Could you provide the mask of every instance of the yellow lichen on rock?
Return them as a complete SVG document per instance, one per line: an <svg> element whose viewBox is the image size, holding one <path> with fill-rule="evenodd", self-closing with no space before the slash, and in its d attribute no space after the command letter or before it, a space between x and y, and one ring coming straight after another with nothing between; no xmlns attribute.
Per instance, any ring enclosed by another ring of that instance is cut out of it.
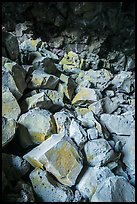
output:
<svg viewBox="0 0 137 204"><path fill-rule="evenodd" d="M63 65L63 69L67 70L65 69L80 68L81 69L83 65L84 59L80 59L78 55L72 51L70 51L70 53L69 51L67 55L66 52L63 58L60 62L59 64Z"/></svg>

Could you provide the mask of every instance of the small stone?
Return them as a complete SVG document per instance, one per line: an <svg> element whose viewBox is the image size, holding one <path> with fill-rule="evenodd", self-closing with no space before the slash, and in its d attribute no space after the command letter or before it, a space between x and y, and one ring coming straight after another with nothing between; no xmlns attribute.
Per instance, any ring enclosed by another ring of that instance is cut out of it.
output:
<svg viewBox="0 0 137 204"><path fill-rule="evenodd" d="M71 202L71 201L73 198L73 193L71 189L67 187L64 186L52 178L52 176L46 171L39 168L35 168L30 174L29 177L31 181L35 194L37 195L41 202Z"/></svg>
<svg viewBox="0 0 137 204"><path fill-rule="evenodd" d="M89 141L94 140L92 139L97 139L98 137L98 133L97 129L93 127L93 128L88 129L87 132L87 136Z"/></svg>
<svg viewBox="0 0 137 204"><path fill-rule="evenodd" d="M3 117L2 118L2 147L3 147L9 143L14 137L16 129L16 124L15 120L11 119L10 117L10 119Z"/></svg>
<svg viewBox="0 0 137 204"><path fill-rule="evenodd" d="M3 87L2 85L2 116L7 118L10 119L10 118L15 120L16 121L21 112L20 108L15 98L11 92L10 91L8 87Z"/></svg>
<svg viewBox="0 0 137 204"><path fill-rule="evenodd" d="M111 161L112 157L114 156L114 152L113 150L107 141L108 140L106 140L102 138L98 138L100 139L95 139L91 141L89 141L85 144L84 149L88 163L92 166L100 166L104 165L110 161Z"/></svg>
<svg viewBox="0 0 137 204"><path fill-rule="evenodd" d="M26 161L20 157L15 155L11 154L2 153L2 168L4 171L6 176L9 181L16 181L14 180L18 181L19 177L20 178L27 173L30 169L30 164Z"/></svg>
<svg viewBox="0 0 137 204"><path fill-rule="evenodd" d="M59 75L60 75L60 73L58 69L57 68L57 67L51 58L45 58L42 63L42 68L44 69L45 73L51 74L56 76Z"/></svg>
<svg viewBox="0 0 137 204"><path fill-rule="evenodd" d="M87 107L92 111L93 111L94 114L98 116L104 112L103 107L103 99L101 99L99 100L95 102L94 102Z"/></svg>
<svg viewBox="0 0 137 204"><path fill-rule="evenodd" d="M101 92L100 94L99 90L88 88L81 88L81 89L75 96L72 101L72 104L76 104L74 105L78 104L76 105L83 103L87 101L90 103L92 103L99 100L101 96Z"/></svg>
<svg viewBox="0 0 137 204"><path fill-rule="evenodd" d="M35 40L32 39L28 39L23 42L19 45L20 51L21 52L25 53L39 51L37 50L39 46L40 48L41 43L41 39L39 38Z"/></svg>
<svg viewBox="0 0 137 204"><path fill-rule="evenodd" d="M55 122L53 117L51 113L47 110L37 108L35 109L29 110L28 112L23 114L19 117L18 124L19 126L18 131L20 142L23 147L26 147L32 144L39 144L46 139L56 132Z"/></svg>
<svg viewBox="0 0 137 204"><path fill-rule="evenodd" d="M40 69L36 69L38 70L34 70L32 73L32 77L31 80L28 85L28 88L33 89L39 89L37 88L45 89L49 89L54 90L57 85L59 81L59 78L55 77L57 76L51 75L50 75L44 72L44 70Z"/></svg>
<svg viewBox="0 0 137 204"><path fill-rule="evenodd" d="M118 176L111 176L113 177L109 177L100 184L97 189L95 193L90 201L93 202L135 202L135 189L124 177Z"/></svg>
<svg viewBox="0 0 137 204"><path fill-rule="evenodd" d="M90 200L96 191L99 184L105 180L109 177L114 175L108 167L89 167L86 171L82 177L80 181L76 186L76 187L80 192L84 198L88 198Z"/></svg>

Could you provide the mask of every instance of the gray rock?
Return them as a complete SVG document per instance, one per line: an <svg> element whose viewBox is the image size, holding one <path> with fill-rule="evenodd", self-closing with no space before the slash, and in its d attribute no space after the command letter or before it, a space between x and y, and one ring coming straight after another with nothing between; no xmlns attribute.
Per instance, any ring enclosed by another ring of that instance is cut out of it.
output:
<svg viewBox="0 0 137 204"><path fill-rule="evenodd" d="M121 52L116 52L116 58L114 60L116 61L113 63L111 63L111 67L112 65L115 72L124 71L125 69L126 63L126 59L125 54L124 54Z"/></svg>
<svg viewBox="0 0 137 204"><path fill-rule="evenodd" d="M127 62L126 66L125 71L133 71L135 67L135 55L132 55L127 58Z"/></svg>
<svg viewBox="0 0 137 204"><path fill-rule="evenodd" d="M98 132L96 128L94 127L87 130L87 136L89 141L94 140L92 139L97 139L98 137Z"/></svg>
<svg viewBox="0 0 137 204"><path fill-rule="evenodd" d="M15 120L6 118L4 117L2 117L2 147L3 147L9 143L14 137L16 129L16 124Z"/></svg>
<svg viewBox="0 0 137 204"><path fill-rule="evenodd" d="M124 177L118 176L112 176L114 177L109 177L100 184L97 189L91 200L91 202L135 202L135 189Z"/></svg>
<svg viewBox="0 0 137 204"><path fill-rule="evenodd" d="M133 127L134 130L134 119L132 115L132 113L127 114L129 115L123 114L119 115L105 114L101 114L100 118L100 122L106 126L108 130L112 133L114 133L118 135L130 135Z"/></svg>
<svg viewBox="0 0 137 204"><path fill-rule="evenodd" d="M112 148L107 141L108 140L106 140L102 138L98 138L100 139L95 139L91 141L89 141L85 144L84 149L86 155L87 161L91 166L100 166L104 165L110 161L111 161L114 155L114 152Z"/></svg>
<svg viewBox="0 0 137 204"><path fill-rule="evenodd" d="M135 134L132 134L128 139L122 150L123 154L123 161L130 170L129 172L132 172L132 174L135 174Z"/></svg>
<svg viewBox="0 0 137 204"><path fill-rule="evenodd" d="M8 87L3 87L2 85L2 116L7 118L10 119L10 118L15 120L16 121L21 112L20 108L15 98L11 92L10 91Z"/></svg>
<svg viewBox="0 0 137 204"><path fill-rule="evenodd" d="M13 94L16 98L17 100L20 99L23 94L24 90L26 89L27 85L25 81L26 73L24 69L16 63L14 62L8 62L3 65L5 69L4 71L5 75L4 77L3 75L3 81L4 79L3 83L7 85ZM8 82L4 81L7 79L8 79Z"/></svg>
<svg viewBox="0 0 137 204"><path fill-rule="evenodd" d="M29 39L28 39L23 42L19 45L20 52L26 53L30 52L34 52L38 51L38 47L40 47L41 43L42 43L40 38L35 39L37 40Z"/></svg>
<svg viewBox="0 0 137 204"><path fill-rule="evenodd" d="M101 99L99 100L95 102L94 102L88 106L89 109L93 111L94 114L98 116L104 112L103 107L103 99Z"/></svg>
<svg viewBox="0 0 137 204"><path fill-rule="evenodd" d="M91 85L101 90L103 90L107 85L107 84L113 76L111 72L105 69L96 70L96 71L92 69L88 70L90 71L81 72L78 76L76 80L76 81L80 87L83 87L84 85L84 81L86 81L86 80L90 82Z"/></svg>
<svg viewBox="0 0 137 204"><path fill-rule="evenodd" d="M2 168L4 171L6 176L9 181L17 181L30 170L30 164L26 161L20 157L15 155L11 154L2 153Z"/></svg>
<svg viewBox="0 0 137 204"><path fill-rule="evenodd" d="M7 32L3 31L2 34L2 40L4 44L5 48L7 52L7 54L11 60L15 60L18 59L19 53L19 49L18 42L16 36L9 32Z"/></svg>
<svg viewBox="0 0 137 204"><path fill-rule="evenodd" d="M91 103L95 102L101 98L101 94L99 90L97 89L86 88L82 87L75 96L72 101L73 106L74 104L77 105L87 102Z"/></svg>
<svg viewBox="0 0 137 204"><path fill-rule="evenodd" d="M32 73L32 76L31 80L28 84L28 88L33 89L39 89L37 88L45 89L49 89L54 90L57 85L59 81L59 78L55 77L57 76L51 75L50 75L44 72L44 70L40 69L36 69L38 70L34 70Z"/></svg>
<svg viewBox="0 0 137 204"><path fill-rule="evenodd" d="M44 91L37 94L36 92L34 95L33 95L29 97L28 97L21 102L20 105L20 106L23 111L23 112L37 107L44 109L48 109L47 110L53 106L51 105L53 105L51 100L49 98Z"/></svg>
<svg viewBox="0 0 137 204"><path fill-rule="evenodd" d="M86 171L82 177L80 181L76 186L76 187L80 192L84 198L88 198L90 200L96 191L99 184L105 180L109 177L114 175L108 167L89 167Z"/></svg>
<svg viewBox="0 0 137 204"><path fill-rule="evenodd" d="M61 133L62 132L67 133L67 129L68 130L71 123L72 118L75 118L67 112L65 111L59 111L61 112L57 112L54 114L54 118L55 120L57 129L57 133Z"/></svg>
<svg viewBox="0 0 137 204"><path fill-rule="evenodd" d="M122 71L118 74L117 74L111 82L112 85L114 85L114 87L118 90L129 94L132 90L133 81L132 72Z"/></svg>
<svg viewBox="0 0 137 204"><path fill-rule="evenodd" d="M80 202L82 198L82 196L80 192L76 189L75 191L74 198L72 202Z"/></svg>
<svg viewBox="0 0 137 204"><path fill-rule="evenodd" d="M58 36L60 37L53 38L48 42L50 43L48 43L50 47L55 48L61 48L63 44L64 40L64 38L62 36Z"/></svg>
<svg viewBox="0 0 137 204"><path fill-rule="evenodd" d="M103 137L102 127L100 123L98 122L94 116L94 113L91 111L83 115L78 115L78 120L80 120L83 126L87 128L94 128L98 131L98 135L102 137Z"/></svg>
<svg viewBox="0 0 137 204"><path fill-rule="evenodd" d="M22 114L19 118L18 123L19 127L18 130L19 138L20 142L23 147L26 147L32 144L39 144L50 136L54 133L56 133L55 121L51 113L47 110L39 109L40 108L37 108L30 110L26 113Z"/></svg>
<svg viewBox="0 0 137 204"><path fill-rule="evenodd" d="M74 139L74 140L78 146L80 146L84 144L87 139L87 135L84 129L80 126L78 122L75 122L77 121L73 119L72 118L71 123L69 127L69 136Z"/></svg>
<svg viewBox="0 0 137 204"><path fill-rule="evenodd" d="M71 202L71 201L73 198L73 192L69 188L64 186L52 178L52 176L46 171L39 168L35 168L30 174L30 179L35 193L38 197L41 202Z"/></svg>

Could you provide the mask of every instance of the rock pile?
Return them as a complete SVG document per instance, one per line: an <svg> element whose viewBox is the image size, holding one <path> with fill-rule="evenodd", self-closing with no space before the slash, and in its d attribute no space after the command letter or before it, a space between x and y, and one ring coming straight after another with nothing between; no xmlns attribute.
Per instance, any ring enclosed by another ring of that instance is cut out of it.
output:
<svg viewBox="0 0 137 204"><path fill-rule="evenodd" d="M14 202L127 202L135 202L135 96L134 55L126 55L124 52L116 50L107 51L104 57L103 53L104 45L107 41L107 36L92 37L90 41L87 36L74 30L65 30L59 36L53 37L48 41L44 41L40 38L34 38L30 22L17 23L14 33L3 30L2 37L3 42L2 73L2 184L3 201ZM58 27L63 27L63 20L67 15L67 7L62 8L63 4L56 4L61 17L47 16L46 20L52 23L52 18L54 18L54 24ZM87 25L90 12L95 6L90 4L88 8L84 1L82 6L73 8L71 3L70 7L77 16L83 15ZM45 20L43 15L38 18L37 11L39 9L34 6L31 12L37 19L37 21ZM33 2L27 2L26 6L28 6ZM42 2L39 6L41 10Z"/></svg>

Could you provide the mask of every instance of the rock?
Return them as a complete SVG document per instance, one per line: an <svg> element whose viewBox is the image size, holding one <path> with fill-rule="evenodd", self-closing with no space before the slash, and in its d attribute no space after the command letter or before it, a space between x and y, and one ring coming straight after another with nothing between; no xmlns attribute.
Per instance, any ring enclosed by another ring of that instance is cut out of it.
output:
<svg viewBox="0 0 137 204"><path fill-rule="evenodd" d="M87 80L90 85L91 86L92 84L92 88L94 86L96 88L100 89L101 91L105 88L106 88L108 83L113 76L111 72L105 69L96 70L96 71L92 69L89 70L84 72L79 73L78 77L77 77L76 81L79 86L79 88L81 87L85 87L84 82L85 84L85 80L86 82Z"/></svg>
<svg viewBox="0 0 137 204"><path fill-rule="evenodd" d="M134 130L134 119L131 113L127 115L123 114L119 115L105 114L101 114L100 118L100 122L106 126L108 130L112 133L114 133L118 135L130 135L131 133L132 127ZM115 124L114 122L115 120Z"/></svg>
<svg viewBox="0 0 137 204"><path fill-rule="evenodd" d="M111 176L113 177L109 177L100 184L97 189L91 200L91 202L135 202L135 190L133 186L123 177L119 176Z"/></svg>
<svg viewBox="0 0 137 204"><path fill-rule="evenodd" d="M64 38L61 36L57 36L59 37L53 38L51 39L48 44L49 44L50 47L55 48L61 48L63 46Z"/></svg>
<svg viewBox="0 0 137 204"><path fill-rule="evenodd" d="M72 119L71 123L69 127L69 135L76 143L78 147L79 145L79 147L84 144L87 139L87 135L84 129L80 126L78 122L75 121L77 120Z"/></svg>
<svg viewBox="0 0 137 204"><path fill-rule="evenodd" d="M58 108L60 108L64 106L63 99L62 95L56 91L54 90L44 90L44 92L46 95L51 101L52 105L51 109L53 110L51 111L56 110L57 112Z"/></svg>
<svg viewBox="0 0 137 204"><path fill-rule="evenodd" d="M120 71L124 71L126 64L126 59L125 54L124 54L121 52L116 52L116 58L113 60L116 62L111 63L111 65L116 73Z"/></svg>
<svg viewBox="0 0 137 204"><path fill-rule="evenodd" d="M80 202L82 198L82 196L80 192L76 189L75 191L74 198L72 202Z"/></svg>
<svg viewBox="0 0 137 204"><path fill-rule="evenodd" d="M96 128L94 126L93 128L89 128L87 131L87 136L89 141L94 140L92 139L97 139L98 137L98 132Z"/></svg>
<svg viewBox="0 0 137 204"><path fill-rule="evenodd" d="M53 135L51 139L50 138L48 139L30 152L26 154L23 158L30 162L33 166L38 166L41 168L45 167L47 171L51 173L56 177L58 181L65 185L70 186L74 185L79 174L83 166L82 163L82 158L78 151L71 141L66 140L68 139L62 139L61 141L62 135Z"/></svg>
<svg viewBox="0 0 137 204"><path fill-rule="evenodd" d="M26 183L21 180L20 179L17 183L17 185L16 185L14 190L16 194L17 192L18 196L18 197L16 201L14 202L34 202L35 200L33 190L30 184L28 183Z"/></svg>
<svg viewBox="0 0 137 204"><path fill-rule="evenodd" d="M98 116L104 112L103 107L103 99L101 99L99 100L95 102L94 102L87 107L94 113L94 114Z"/></svg>
<svg viewBox="0 0 137 204"><path fill-rule="evenodd" d="M32 144L39 144L46 139L56 132L55 122L53 117L51 113L47 110L36 108L36 109L29 110L27 113L22 114L19 118L18 123L19 127L18 129L19 139L21 144L24 148Z"/></svg>
<svg viewBox="0 0 137 204"><path fill-rule="evenodd" d="M70 100L72 100L76 86L76 84L74 80L69 76L64 75L66 74L61 74L60 79L63 83L60 83L58 89L59 92L63 94L65 94L66 97Z"/></svg>
<svg viewBox="0 0 137 204"><path fill-rule="evenodd" d="M25 100L21 102L20 106L23 111L23 112L37 107L44 109L48 109L47 110L52 107L52 102L49 98L44 91L42 92L41 92L37 94L37 93L31 96L26 98Z"/></svg>
<svg viewBox="0 0 137 204"><path fill-rule="evenodd" d="M81 69L83 65L83 61L84 61L83 59L79 59L79 56L75 53L71 51L70 52L69 51L67 55L66 52L63 58L59 63L60 64L63 66L63 70L67 71L71 71L71 68L73 73L73 69Z"/></svg>
<svg viewBox="0 0 137 204"><path fill-rule="evenodd" d="M87 101L90 103L92 103L100 99L101 95L100 91L96 89L86 88L81 88L80 90L75 96L72 101L72 104L77 105L83 103L85 103Z"/></svg>
<svg viewBox="0 0 137 204"><path fill-rule="evenodd" d="M133 81L132 72L122 71L118 74L117 74L111 82L111 83L115 88L121 92L123 92L129 94L132 90Z"/></svg>
<svg viewBox="0 0 137 204"><path fill-rule="evenodd" d="M32 89L36 89L40 88L45 89L49 89L54 90L57 85L59 81L59 78L55 77L57 76L51 75L50 75L44 72L44 70L40 69L36 69L38 70L34 70L32 73L32 77L31 80L28 84L28 88Z"/></svg>
<svg viewBox="0 0 137 204"><path fill-rule="evenodd" d="M7 118L10 119L10 118L15 120L16 121L18 117L19 116L21 111L19 106L15 98L11 92L10 91L8 87L2 87L2 116Z"/></svg>
<svg viewBox="0 0 137 204"><path fill-rule="evenodd" d="M97 132L98 130L98 135L102 137L103 137L102 128L102 127L99 122L98 122L94 116L93 112L91 111L82 116L80 115L78 116L78 120L80 120L83 126L87 128L96 128Z"/></svg>
<svg viewBox="0 0 137 204"><path fill-rule="evenodd" d="M56 62L60 61L59 60L58 56L52 52L47 49L47 45L46 42L42 42L42 44L40 48L39 47L39 52L41 52L42 56L46 57L44 58L48 58L52 59Z"/></svg>
<svg viewBox="0 0 137 204"><path fill-rule="evenodd" d="M51 74L57 76L61 75L60 74L60 72L57 68L57 67L51 58L45 58L42 63L42 68L44 69L45 73Z"/></svg>
<svg viewBox="0 0 137 204"><path fill-rule="evenodd" d="M2 169L3 169L8 180L14 182L12 181L17 181L30 170L30 164L26 161L20 157L15 155L11 154L2 153Z"/></svg>
<svg viewBox="0 0 137 204"><path fill-rule="evenodd" d="M68 127L69 128L71 121L73 117L73 116L68 113L69 112L63 111L59 111L61 112L56 112L54 115L55 120L57 129L57 133L58 133L65 132L63 133L67 132Z"/></svg>
<svg viewBox="0 0 137 204"><path fill-rule="evenodd" d="M26 73L23 68L16 63L14 62L9 63L9 62L4 64L5 72L9 72L11 74L9 75L5 73L10 80L11 81L7 82L8 86L12 85L11 86L11 87L8 88L12 91L13 95L18 99L16 100L20 99L23 94L24 90L26 89L27 85L25 81Z"/></svg>
<svg viewBox="0 0 137 204"><path fill-rule="evenodd" d="M34 65L32 64L38 63L42 63L45 58L42 56L40 52L36 51L34 52L29 52L26 56L27 65L28 64L32 65L31 64ZM25 64L25 61L24 62Z"/></svg>
<svg viewBox="0 0 137 204"><path fill-rule="evenodd" d="M127 62L126 66L125 71L133 71L135 67L135 55L132 55L127 58Z"/></svg>
<svg viewBox="0 0 137 204"><path fill-rule="evenodd" d="M5 48L7 52L8 57L12 60L17 60L19 55L19 49L18 42L16 36L9 32L3 31L2 34L2 41L4 44Z"/></svg>
<svg viewBox="0 0 137 204"><path fill-rule="evenodd" d="M2 118L2 147L3 147L9 143L14 137L16 129L16 124L15 120L11 119L10 117L10 119L3 117Z"/></svg>
<svg viewBox="0 0 137 204"><path fill-rule="evenodd" d="M106 140L102 138L98 138L100 139L95 139L91 141L89 141L85 144L84 149L88 163L92 166L100 166L104 165L110 161L111 161L113 156L114 156L114 152L113 150L107 141L108 140Z"/></svg>
<svg viewBox="0 0 137 204"><path fill-rule="evenodd" d="M35 193L38 197L41 202L71 202L71 201L73 198L73 192L69 188L64 186L52 178L52 177L49 173L44 170L42 170L39 168L35 168L30 174L30 179Z"/></svg>
<svg viewBox="0 0 137 204"><path fill-rule="evenodd" d="M20 52L26 53L30 52L34 52L38 51L39 46L40 48L41 43L42 43L40 38L35 39L37 40L32 39L28 39L23 42L19 45Z"/></svg>
<svg viewBox="0 0 137 204"><path fill-rule="evenodd" d="M130 170L131 173L132 171L132 174L135 174L135 134L132 134L127 140L125 145L124 145L122 150L123 156L123 161Z"/></svg>
<svg viewBox="0 0 137 204"><path fill-rule="evenodd" d="M80 192L84 198L88 198L90 200L96 191L99 184L106 180L109 177L114 175L108 167L89 167L86 171L82 177L80 181L76 186L76 187Z"/></svg>

